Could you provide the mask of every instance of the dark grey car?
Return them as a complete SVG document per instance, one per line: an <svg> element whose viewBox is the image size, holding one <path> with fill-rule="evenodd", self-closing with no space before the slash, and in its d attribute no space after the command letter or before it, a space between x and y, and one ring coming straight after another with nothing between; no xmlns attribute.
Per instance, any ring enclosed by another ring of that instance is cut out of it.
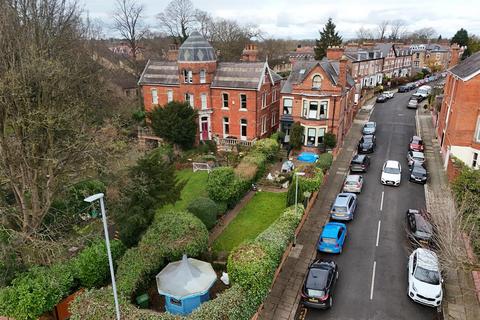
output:
<svg viewBox="0 0 480 320"><path fill-rule="evenodd" d="M370 162L370 160L368 156L362 154L358 154L353 157L353 158L350 164L350 170L353 172L366 172L369 166Z"/></svg>
<svg viewBox="0 0 480 320"><path fill-rule="evenodd" d="M432 242L434 235L434 229L432 225L429 220L429 216L427 212L415 209L408 209L406 213L406 224L408 236L410 240L418 244L429 244Z"/></svg>

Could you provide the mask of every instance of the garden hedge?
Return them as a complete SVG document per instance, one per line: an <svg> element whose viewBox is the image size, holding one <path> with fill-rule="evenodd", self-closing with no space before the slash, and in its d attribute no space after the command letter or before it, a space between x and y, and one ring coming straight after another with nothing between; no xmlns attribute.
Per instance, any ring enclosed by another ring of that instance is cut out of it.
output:
<svg viewBox="0 0 480 320"><path fill-rule="evenodd" d="M137 290L142 288L151 278L157 272L169 261L175 261L180 259L185 252L189 256L197 256L206 251L208 244L208 231L203 223L196 217L192 214L186 211L180 211L171 208L157 210L153 223L145 233L137 246L128 250L119 262L117 272L118 291L128 297L134 294Z"/></svg>
<svg viewBox="0 0 480 320"><path fill-rule="evenodd" d="M212 229L215 225L217 221L217 215L221 213L220 209L214 201L209 198L205 197L199 197L192 200L186 209L193 214L198 218L204 223L208 230Z"/></svg>
<svg viewBox="0 0 480 320"><path fill-rule="evenodd" d="M318 168L319 168L324 172L326 172L331 166L333 162L333 155L330 153L322 153L319 157L319 158L316 164Z"/></svg>

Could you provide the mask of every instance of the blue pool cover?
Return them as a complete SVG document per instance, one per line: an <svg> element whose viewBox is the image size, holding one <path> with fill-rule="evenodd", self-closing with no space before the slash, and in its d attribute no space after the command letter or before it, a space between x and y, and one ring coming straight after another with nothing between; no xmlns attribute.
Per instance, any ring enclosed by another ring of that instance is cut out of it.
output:
<svg viewBox="0 0 480 320"><path fill-rule="evenodd" d="M314 163L318 160L319 156L317 154L310 152L303 152L296 158L300 161L310 163Z"/></svg>

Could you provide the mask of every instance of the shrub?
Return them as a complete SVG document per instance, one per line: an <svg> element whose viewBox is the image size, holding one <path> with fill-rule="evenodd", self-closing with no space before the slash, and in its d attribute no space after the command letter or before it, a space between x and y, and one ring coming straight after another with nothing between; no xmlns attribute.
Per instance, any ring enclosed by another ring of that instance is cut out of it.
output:
<svg viewBox="0 0 480 320"><path fill-rule="evenodd" d="M206 250L208 245L208 232L204 224L196 217L192 214L186 211L181 211L170 209L157 210L153 223L143 236L137 247L128 250L119 262L117 272L119 292L129 296L143 286L155 272L158 272L165 262L179 260L184 253L190 256L197 256Z"/></svg>
<svg viewBox="0 0 480 320"><path fill-rule="evenodd" d="M319 157L319 158L316 165L319 168L324 172L326 172L331 166L333 162L333 155L330 153L322 153Z"/></svg>
<svg viewBox="0 0 480 320"><path fill-rule="evenodd" d="M304 127L299 123L301 122L296 122L292 125L291 129L290 140L290 146L294 149L298 149L303 145L304 137Z"/></svg>
<svg viewBox="0 0 480 320"><path fill-rule="evenodd" d="M298 183L303 185L303 190L312 193L318 190L321 186L323 182L323 172L322 170L318 168L314 168L314 172L312 176L310 177L300 177L299 181L300 182Z"/></svg>
<svg viewBox="0 0 480 320"><path fill-rule="evenodd" d="M240 191L238 182L234 172L234 169L230 167L220 167L211 171L208 178L207 183L207 190L209 198L217 202L225 202L231 205L235 203Z"/></svg>
<svg viewBox="0 0 480 320"><path fill-rule="evenodd" d="M245 156L241 161L234 171L237 177L241 178L241 179L253 182L259 179L265 173L267 160L268 160L268 156L260 150L254 150Z"/></svg>
<svg viewBox="0 0 480 320"><path fill-rule="evenodd" d="M217 215L220 213L217 204L212 200L208 198L204 197L198 197L200 198L193 199L191 203L188 205L187 210L192 213L204 223L208 230L209 230L215 226L217 219Z"/></svg>
<svg viewBox="0 0 480 320"><path fill-rule="evenodd" d="M270 136L270 139L272 139L280 143L282 143L284 140L285 136L285 132L282 131L278 131L274 133Z"/></svg>
<svg viewBox="0 0 480 320"><path fill-rule="evenodd" d="M110 273L106 245L103 240L98 240L81 252L72 262L74 277L78 280L80 285L88 288L97 287L105 283L105 282L109 277ZM111 246L111 252L114 265L116 265L116 261L122 256L125 251L124 245L118 240L114 240L110 242Z"/></svg>
<svg viewBox="0 0 480 320"><path fill-rule="evenodd" d="M335 135L333 133L327 132L329 133L325 133L324 138L324 143L326 147L331 149L335 148L337 144L337 140Z"/></svg>
<svg viewBox="0 0 480 320"><path fill-rule="evenodd" d="M301 178L300 180L299 178L298 185L298 192L297 189L297 184L296 177L292 178L292 183L291 183L287 192L287 204L286 202L287 207L290 206L295 205L295 197L296 193L298 193L297 197L297 201L300 205L301 204L303 203L305 199L304 192L306 191L305 186L302 182Z"/></svg>
<svg viewBox="0 0 480 320"><path fill-rule="evenodd" d="M31 320L36 319L45 312L52 310L57 303L63 298L69 294L74 284L74 279L68 264L56 265L49 267L34 267L13 280L11 286L0 289L0 314L6 316L12 317L18 320Z"/></svg>
<svg viewBox="0 0 480 320"><path fill-rule="evenodd" d="M265 155L268 160L272 160L276 155L278 151L280 146L277 140L278 139L269 138L265 138L267 139L262 139L256 142L253 149Z"/></svg>

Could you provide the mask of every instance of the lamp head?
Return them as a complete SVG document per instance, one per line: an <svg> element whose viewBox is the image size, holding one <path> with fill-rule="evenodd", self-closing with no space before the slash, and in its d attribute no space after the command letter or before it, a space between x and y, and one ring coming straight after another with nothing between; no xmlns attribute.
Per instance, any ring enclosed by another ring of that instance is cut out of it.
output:
<svg viewBox="0 0 480 320"><path fill-rule="evenodd" d="M99 194L95 194L88 197L83 200L86 202L87 202L91 203L104 197L104 194L102 193L97 193Z"/></svg>

